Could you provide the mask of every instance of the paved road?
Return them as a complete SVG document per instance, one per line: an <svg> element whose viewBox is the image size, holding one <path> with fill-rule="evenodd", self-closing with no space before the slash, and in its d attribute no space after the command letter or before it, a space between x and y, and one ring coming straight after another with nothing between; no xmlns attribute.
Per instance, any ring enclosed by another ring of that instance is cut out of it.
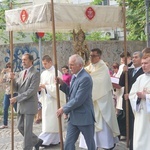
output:
<svg viewBox="0 0 150 150"><path fill-rule="evenodd" d="M11 150L11 131L10 127L7 129L0 129L0 150ZM24 149L22 148L22 144L23 138L16 128L16 119L14 122L14 150L20 150ZM115 150L129 150L126 148L125 141L120 141L116 146L114 149ZM38 136L41 131L41 124L34 124L34 134L35 132ZM60 145L56 145L58 146L54 146L47 148L45 148L47 150L60 150ZM85 150L78 147L79 143L77 141L76 146L76 150ZM0 117L0 126L2 123L2 121ZM43 148L39 149L42 150L43 150L45 149ZM101 150L103 149L98 149ZM65 133L64 134L65 136Z"/></svg>

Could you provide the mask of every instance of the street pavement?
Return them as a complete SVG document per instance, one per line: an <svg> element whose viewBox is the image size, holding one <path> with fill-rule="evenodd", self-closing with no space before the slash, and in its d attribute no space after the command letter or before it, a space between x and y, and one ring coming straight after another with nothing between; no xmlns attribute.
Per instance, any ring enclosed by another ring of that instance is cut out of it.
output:
<svg viewBox="0 0 150 150"><path fill-rule="evenodd" d="M9 122L9 127L6 129L0 129L0 150L12 150L11 145L11 130L10 126L11 126ZM19 132L16 127L16 119L14 119L14 150L23 150L22 146L23 142L23 138L22 136ZM126 144L125 141L119 141L121 142L117 143L116 148L115 146L114 150L129 150L126 148ZM37 136L38 135L41 133L41 124L34 124L34 128L33 126L34 132ZM60 150L60 145L56 145L58 146L52 146L48 148L40 148L40 150ZM76 146L76 150L85 150L78 147L79 143L77 140ZM2 125L2 118L0 118L0 125ZM64 138L65 136L65 131L63 134ZM102 149L97 149L100 150L104 150ZM10 120L9 121L10 123Z"/></svg>

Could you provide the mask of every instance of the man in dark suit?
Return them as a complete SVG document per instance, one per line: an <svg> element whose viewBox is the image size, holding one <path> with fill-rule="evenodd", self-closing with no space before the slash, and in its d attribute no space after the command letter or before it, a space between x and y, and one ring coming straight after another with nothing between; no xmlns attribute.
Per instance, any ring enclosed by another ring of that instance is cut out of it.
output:
<svg viewBox="0 0 150 150"><path fill-rule="evenodd" d="M19 77L19 78L15 80L14 78L14 74L12 72L11 75L11 79L14 79L14 87L18 93L18 96L14 97L13 96L10 100L10 103L13 104L16 102L17 102L18 124L18 129L20 132L24 137L24 139L23 150L32 150L33 146L35 146L38 141L38 137L32 132L33 126L34 117L38 110L38 102L37 93L39 85L40 79L40 75L35 69L33 66L33 56L27 53L22 56L22 63L24 70L20 72ZM36 150L40 149L37 146Z"/></svg>
<svg viewBox="0 0 150 150"><path fill-rule="evenodd" d="M133 54L132 63L133 61L134 68L127 69L129 68L126 65L123 69L123 72L120 77L119 84L119 85L123 87L124 85L125 87L125 71L128 71L128 93L129 93L134 82L136 81L137 77L141 75L142 73L143 75L143 71L141 67L142 52L139 51L135 52ZM129 101L129 134L130 146L130 150L133 150L133 131L134 121L134 117L133 112ZM124 122L119 122L119 127L124 126L126 131L125 121L127 120L124 120ZM123 108L125 114L126 105L125 101L123 101Z"/></svg>
<svg viewBox="0 0 150 150"><path fill-rule="evenodd" d="M79 135L81 131L85 139L88 149L89 150L95 150L94 133L94 123L95 121L94 112L92 100L92 87L93 85L92 80L90 76L83 68L83 64L84 64L83 60L79 55L75 54L76 55L72 55L69 59L69 67L73 76L71 82L70 88L60 79L57 81L61 84L60 89L70 98L65 106L58 109L57 114L58 117L64 113L69 115L67 130L67 134L65 143L64 148L64 150L75 150L75 143L77 140L79 136Z"/></svg>

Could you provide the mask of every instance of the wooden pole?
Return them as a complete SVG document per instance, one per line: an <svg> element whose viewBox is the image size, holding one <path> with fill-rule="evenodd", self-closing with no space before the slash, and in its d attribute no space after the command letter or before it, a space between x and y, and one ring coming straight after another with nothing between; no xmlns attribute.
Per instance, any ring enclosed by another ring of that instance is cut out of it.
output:
<svg viewBox="0 0 150 150"><path fill-rule="evenodd" d="M42 44L42 39L43 38L39 37L39 55L40 67L40 75L42 72L42 49L41 42Z"/></svg>
<svg viewBox="0 0 150 150"><path fill-rule="evenodd" d="M145 0L146 16L146 26L147 40L147 47L150 47L150 37L149 24L149 12L150 0Z"/></svg>
<svg viewBox="0 0 150 150"><path fill-rule="evenodd" d="M124 29L124 47L125 61L125 65L127 65L127 48L126 44L127 46L126 41L126 11L125 0L123 0L123 15ZM128 148L129 146L129 100L126 100L126 104L125 102L126 108L125 106L126 110L125 109L126 112L126 144ZM125 72L125 94L129 93L128 92L128 72Z"/></svg>
<svg viewBox="0 0 150 150"><path fill-rule="evenodd" d="M13 104L11 104L11 150L14 150L14 117ZM9 35L10 49L10 58L11 68L11 72L13 72L13 31L9 31ZM11 99L13 96L13 79L11 79L11 87L10 85ZM10 9L12 9L12 2L10 2Z"/></svg>
<svg viewBox="0 0 150 150"><path fill-rule="evenodd" d="M55 73L55 77L59 76L58 75L57 66L57 59L56 44L55 30L55 26L54 13L54 5L53 0L51 0L51 10L52 22L52 26L53 40L53 49L54 59ZM59 126L60 140L60 146L61 150L63 150L63 141L62 126L61 117L62 116L58 117ZM60 103L59 90L59 86L57 82L56 86L56 90L57 94L56 92L57 96L57 106L59 110L60 107Z"/></svg>

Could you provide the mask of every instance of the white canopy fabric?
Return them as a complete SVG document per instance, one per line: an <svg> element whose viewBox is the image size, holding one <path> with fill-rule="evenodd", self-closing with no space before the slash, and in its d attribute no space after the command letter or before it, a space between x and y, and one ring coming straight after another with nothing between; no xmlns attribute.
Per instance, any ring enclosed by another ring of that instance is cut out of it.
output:
<svg viewBox="0 0 150 150"><path fill-rule="evenodd" d="M106 6L86 5L64 4L56 4L55 2L54 6L55 24L55 30L60 32L61 31L66 32L64 31L69 31L73 29L80 29L80 28L85 31L89 31L101 28L109 27L114 28L120 27L121 29L123 26L123 14L122 7L116 6ZM50 3L44 3L46 4L41 4L37 5L29 6L24 7L5 11L6 26L6 30L9 31L18 31L47 32L52 31L51 12L51 8Z"/></svg>
<svg viewBox="0 0 150 150"><path fill-rule="evenodd" d="M76 0L53 0L53 3L69 3L72 4L73 3L73 1L76 1ZM34 5L37 5L37 4L43 4L44 3L50 2L50 0L32 0L32 1ZM84 0L82 0L83 2ZM90 0L90 1L92 1ZM78 1L78 0L77 0Z"/></svg>

